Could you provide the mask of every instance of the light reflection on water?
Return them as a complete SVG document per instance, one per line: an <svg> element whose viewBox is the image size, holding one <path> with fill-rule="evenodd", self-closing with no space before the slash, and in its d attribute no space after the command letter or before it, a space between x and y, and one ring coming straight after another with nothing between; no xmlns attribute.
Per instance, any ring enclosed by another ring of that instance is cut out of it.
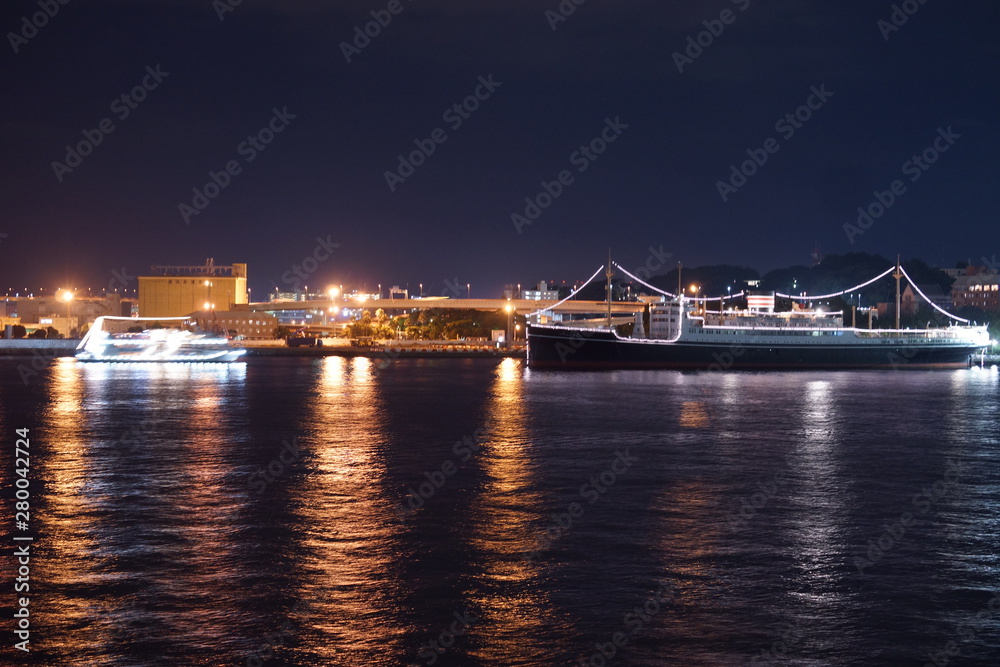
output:
<svg viewBox="0 0 1000 667"><path fill-rule="evenodd" d="M346 664L383 664L385 656L404 652L403 642L409 631L400 603L406 583L397 575L397 559L403 551L398 523L386 489L387 442L381 428L384 409L373 362L365 358L347 359L331 356L322 361L302 429L308 435L301 444L309 450L308 475L297 491L296 510L291 517L301 558L293 566L299 587L295 595L309 605L306 634L318 640L313 653L326 665L337 656Z"/></svg>
<svg viewBox="0 0 1000 667"><path fill-rule="evenodd" d="M552 643L565 644L570 636L570 619L555 606L547 593L538 588L544 573L539 563L527 557L535 548L540 528L524 508L538 505L540 484L521 381L521 363L507 358L498 364L493 379L489 407L483 427L488 434L485 449L478 454L484 477L480 492L470 505L469 518L466 523L476 569L470 603L480 625L490 627L489 632L475 632L475 648L470 652L484 664L525 665L542 663L552 656Z"/></svg>
<svg viewBox="0 0 1000 667"><path fill-rule="evenodd" d="M18 401L16 373L4 383L3 426L16 427L11 414L35 414L38 548L38 658L49 664L90 665L188 664L367 665L429 664L427 642L447 629L455 611L476 617L435 665L575 664L628 625L626 613L664 584L673 598L633 636L616 664L742 664L805 622L808 636L793 635L791 659L820 664L863 664L867 655L902 663L921 659L916 646L948 642L962 613L983 608L975 592L1000 584L1000 563L993 547L1000 520L1000 450L995 428L999 375L994 371L879 373L529 373L518 360L395 362L382 369L369 360L332 357L227 364L84 364L59 359L45 373L44 400ZM965 461L962 490L943 499L867 574L858 574L852 558L899 513L911 508L913 492L941 477L949 459ZM413 513L399 513L404 493L453 456L454 433L474 433L483 445ZM589 505L580 490L626 448L637 461ZM585 510L569 529L551 531L552 543L530 558L529 554L574 500ZM962 647L967 664L987 664L992 639L983 635ZM745 499L753 509L743 523L733 521Z"/></svg>

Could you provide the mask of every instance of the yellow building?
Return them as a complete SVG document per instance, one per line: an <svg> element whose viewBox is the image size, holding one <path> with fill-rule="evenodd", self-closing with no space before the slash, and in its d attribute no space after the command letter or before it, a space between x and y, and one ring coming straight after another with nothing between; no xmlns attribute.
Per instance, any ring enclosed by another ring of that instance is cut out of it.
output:
<svg viewBox="0 0 1000 667"><path fill-rule="evenodd" d="M151 266L153 275L138 276L139 317L182 317L197 311L230 311L235 304L248 304L247 281L247 264L239 263L228 266L217 266L210 257L203 266Z"/></svg>

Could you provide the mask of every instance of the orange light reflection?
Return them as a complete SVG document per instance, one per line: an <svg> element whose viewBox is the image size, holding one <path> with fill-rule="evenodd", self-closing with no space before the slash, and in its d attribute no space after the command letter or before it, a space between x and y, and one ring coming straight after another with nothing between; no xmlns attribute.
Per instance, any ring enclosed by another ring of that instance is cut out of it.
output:
<svg viewBox="0 0 1000 667"><path fill-rule="evenodd" d="M327 664L383 664L387 656L406 653L405 640L411 630L402 619L401 602L410 595L395 568L402 550L399 535L402 527L393 520L395 515L386 490L385 437L382 431L383 406L377 389L378 380L372 359L364 358L327 357L322 362L309 420L303 425L313 473L301 488L302 500L296 525L302 532L301 542L310 557L297 564L303 588L298 596L311 607L305 622L312 624L314 632L336 638L338 648L313 647Z"/></svg>
<svg viewBox="0 0 1000 667"><path fill-rule="evenodd" d="M557 608L538 584L544 574L539 563L528 559L528 553L537 547L538 527L520 508L540 502L538 488L523 396L523 361L507 358L498 364L485 425L485 443L481 463L486 479L485 487L470 506L470 546L478 553L474 560L482 565L475 590L469 595L472 605L489 624L490 633L476 634L476 642L469 652L483 664L546 664L552 656L552 633L572 637L570 619L557 613ZM538 637L550 637L543 644Z"/></svg>

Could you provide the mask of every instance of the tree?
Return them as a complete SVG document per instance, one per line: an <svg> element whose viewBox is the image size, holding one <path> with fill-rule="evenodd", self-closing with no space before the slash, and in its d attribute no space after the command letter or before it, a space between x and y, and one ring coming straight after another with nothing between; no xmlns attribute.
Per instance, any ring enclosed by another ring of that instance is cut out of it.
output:
<svg viewBox="0 0 1000 667"><path fill-rule="evenodd" d="M63 337L57 329L50 325L45 329L46 333L46 337L49 339L55 339Z"/></svg>
<svg viewBox="0 0 1000 667"><path fill-rule="evenodd" d="M25 327L20 324L16 324L12 326L12 338L17 339L24 339L27 335L27 331Z"/></svg>
<svg viewBox="0 0 1000 667"><path fill-rule="evenodd" d="M29 338L38 339L46 339L46 331L43 329L37 329L31 334L30 334Z"/></svg>

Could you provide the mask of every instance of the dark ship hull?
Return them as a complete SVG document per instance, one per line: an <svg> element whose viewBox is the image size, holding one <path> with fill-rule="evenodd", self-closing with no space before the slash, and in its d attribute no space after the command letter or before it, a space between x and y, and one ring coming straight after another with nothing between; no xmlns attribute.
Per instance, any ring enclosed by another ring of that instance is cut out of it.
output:
<svg viewBox="0 0 1000 667"><path fill-rule="evenodd" d="M834 342L782 343L741 340L726 344L702 341L674 341L622 338L609 329L586 329L541 325L528 325L528 367L554 369L673 369L718 370L817 369L895 369L960 368L969 366L983 349L981 345L951 341L929 340L916 342L891 337L847 344Z"/></svg>

